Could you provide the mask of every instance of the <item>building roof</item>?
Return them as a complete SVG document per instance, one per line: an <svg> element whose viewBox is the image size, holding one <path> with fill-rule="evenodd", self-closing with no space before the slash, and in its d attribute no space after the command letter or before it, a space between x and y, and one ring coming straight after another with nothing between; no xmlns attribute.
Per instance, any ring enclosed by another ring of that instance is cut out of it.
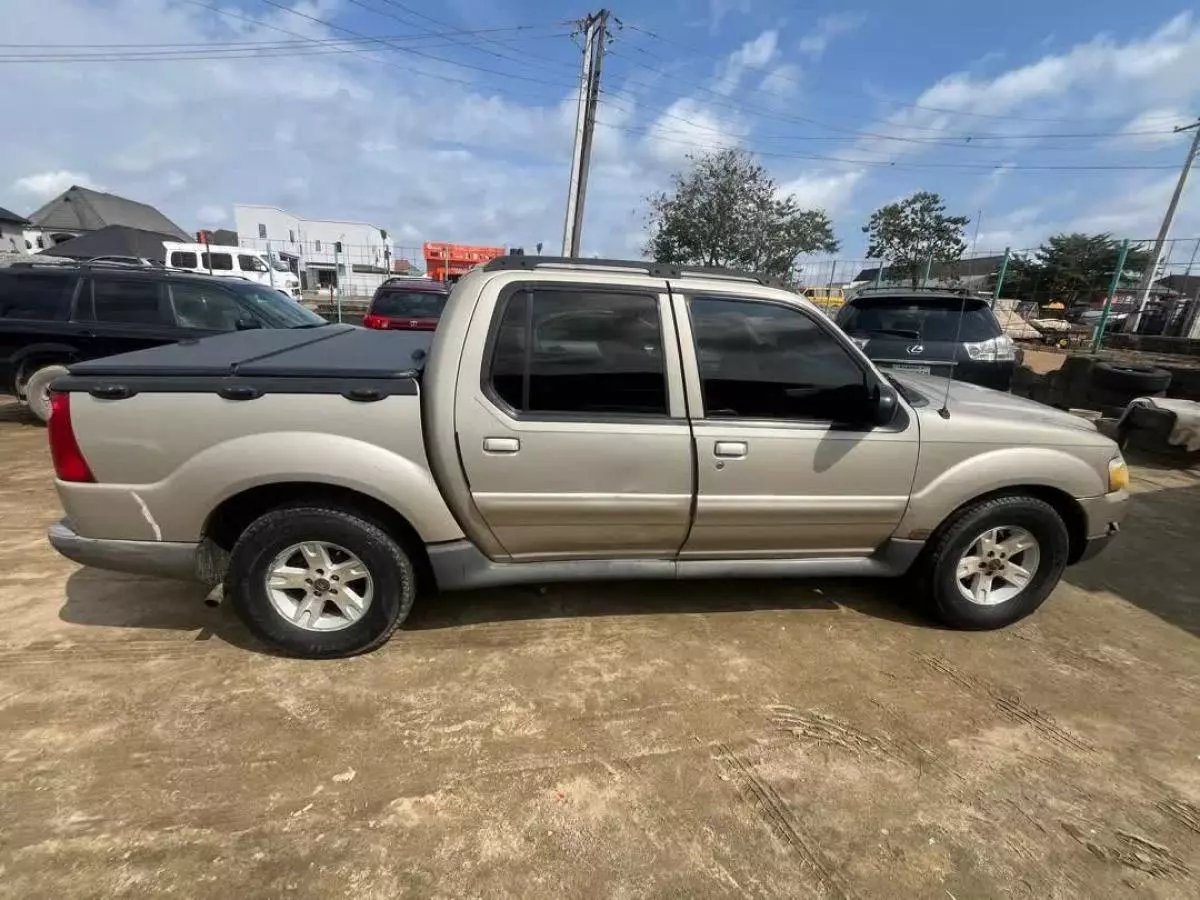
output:
<svg viewBox="0 0 1200 900"><path fill-rule="evenodd" d="M931 264L929 275L930 279L941 279L988 276L997 272L1003 259L1003 255L995 255L947 261L936 261ZM875 281L880 270L876 267L862 270L854 277L853 282ZM881 280L887 281L893 278L893 267L884 266ZM898 270L894 273L899 276Z"/></svg>
<svg viewBox="0 0 1200 900"><path fill-rule="evenodd" d="M1155 285L1186 297L1200 296L1200 275L1177 275L1166 277L1157 281Z"/></svg>
<svg viewBox="0 0 1200 900"><path fill-rule="evenodd" d="M31 214L30 220L33 224L46 230L79 231L96 231L112 224L131 228L168 234L178 240L190 240L191 236L153 207L115 195L77 186L73 186Z"/></svg>
<svg viewBox="0 0 1200 900"><path fill-rule="evenodd" d="M41 252L39 256L55 256L86 260L99 256L138 256L161 262L165 259L164 241L177 241L176 234L145 230L118 225L112 225L78 236Z"/></svg>
<svg viewBox="0 0 1200 900"><path fill-rule="evenodd" d="M13 223L22 225L26 225L30 224L29 220L0 206L0 221Z"/></svg>

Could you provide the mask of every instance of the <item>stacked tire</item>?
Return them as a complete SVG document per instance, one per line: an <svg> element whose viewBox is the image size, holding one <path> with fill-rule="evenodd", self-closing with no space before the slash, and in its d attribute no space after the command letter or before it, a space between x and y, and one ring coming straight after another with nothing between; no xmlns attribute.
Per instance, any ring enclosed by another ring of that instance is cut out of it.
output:
<svg viewBox="0 0 1200 900"><path fill-rule="evenodd" d="M1105 418L1119 418L1130 401L1139 397L1166 397L1173 376L1169 370L1151 366L1124 365L1097 360L1092 369L1091 380L1088 390L1089 405L1100 410Z"/></svg>

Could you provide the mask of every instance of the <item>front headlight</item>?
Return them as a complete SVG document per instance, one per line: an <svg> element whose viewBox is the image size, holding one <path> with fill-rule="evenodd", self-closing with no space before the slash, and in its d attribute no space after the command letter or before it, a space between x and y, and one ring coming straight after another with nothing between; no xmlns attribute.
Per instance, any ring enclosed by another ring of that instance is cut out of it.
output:
<svg viewBox="0 0 1200 900"><path fill-rule="evenodd" d="M1002 335L998 337L979 342L968 342L964 344L970 359L978 361L1010 361L1015 359L1015 342L1007 335Z"/></svg>
<svg viewBox="0 0 1200 900"><path fill-rule="evenodd" d="M1129 487L1130 481L1130 477L1128 467L1122 457L1118 456L1109 461L1108 468L1109 493L1125 490Z"/></svg>

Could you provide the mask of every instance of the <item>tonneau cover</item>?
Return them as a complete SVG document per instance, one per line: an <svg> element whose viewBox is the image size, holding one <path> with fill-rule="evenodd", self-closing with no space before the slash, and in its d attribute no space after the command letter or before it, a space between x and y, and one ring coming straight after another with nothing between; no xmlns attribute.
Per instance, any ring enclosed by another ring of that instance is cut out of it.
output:
<svg viewBox="0 0 1200 900"><path fill-rule="evenodd" d="M423 368L432 339L432 332L374 331L347 325L332 324L313 328L281 329L254 329L168 345L70 365L70 375L84 377L228 377L378 379L415 377Z"/></svg>

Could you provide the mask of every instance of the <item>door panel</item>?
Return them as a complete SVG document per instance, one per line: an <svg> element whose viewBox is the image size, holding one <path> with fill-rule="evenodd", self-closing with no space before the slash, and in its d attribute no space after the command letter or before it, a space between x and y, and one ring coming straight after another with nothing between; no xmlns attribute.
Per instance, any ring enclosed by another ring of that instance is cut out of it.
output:
<svg viewBox="0 0 1200 900"><path fill-rule="evenodd" d="M684 541L691 513L693 474L691 428L684 413L677 349L663 283L648 279L619 292L580 285L532 284L486 289L466 339L455 412L460 457L475 505L501 547L511 558L674 557Z"/></svg>
<svg viewBox="0 0 1200 900"><path fill-rule="evenodd" d="M699 348L683 359L696 444L698 489L695 518L681 557L815 557L868 555L891 535L904 513L916 467L919 442L916 418L905 412L890 429L835 424L829 416L865 406L873 377L825 322L793 305L732 297L685 298L676 294L673 300L682 346Z"/></svg>

